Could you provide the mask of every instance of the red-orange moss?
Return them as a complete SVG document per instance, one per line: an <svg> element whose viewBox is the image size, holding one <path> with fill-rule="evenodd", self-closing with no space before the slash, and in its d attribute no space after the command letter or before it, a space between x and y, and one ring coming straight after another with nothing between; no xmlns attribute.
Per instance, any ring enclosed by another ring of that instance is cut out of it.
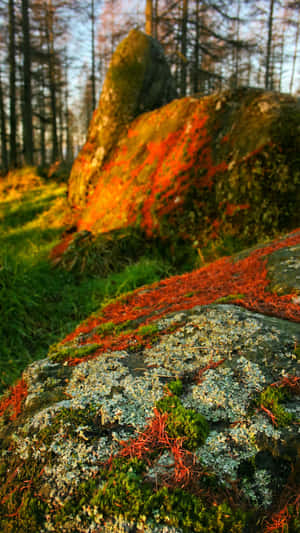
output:
<svg viewBox="0 0 300 533"><path fill-rule="evenodd" d="M20 413L21 413L23 401L27 398L28 390L26 380L22 379L17 382L14 386L10 388L10 394L0 402L0 415L1 417L8 409L10 413L10 420L15 420Z"/></svg>
<svg viewBox="0 0 300 533"><path fill-rule="evenodd" d="M299 485L295 486L291 486L287 485L282 492L281 504L278 510L272 513L265 525L264 533L271 533L273 532L284 533L289 531L289 523L293 515L295 516L299 515L300 511L300 500Z"/></svg>
<svg viewBox="0 0 300 533"><path fill-rule="evenodd" d="M51 251L50 255L50 259L55 261L56 258L60 258L62 255L67 249L74 236L74 234L69 234L64 237Z"/></svg>
<svg viewBox="0 0 300 533"><path fill-rule="evenodd" d="M189 119L186 124L185 114L178 122L170 126L170 132L156 141L154 133L144 145L138 142L134 138L139 126L139 120L134 124L127 137L114 152L112 158L104 166L98 180L97 185L78 224L78 230L92 230L96 223L97 231L105 232L124 226L139 223L149 237L158 232L163 217L177 210L179 205L184 204L186 194L193 184L198 189L211 189L216 174L226 171L227 165L225 161L215 165L212 153L212 137L208 130L209 113L204 101L192 101L185 100L184 104ZM174 103L159 111L165 120L172 120L175 107ZM152 114L141 118L143 124L151 124Z"/></svg>
<svg viewBox="0 0 300 533"><path fill-rule="evenodd" d="M100 318L94 317L77 327L74 332L65 338L64 343L76 338L81 334L90 334L83 343L97 342L100 348L90 357L94 357L108 350L116 350L125 349L137 343L146 341L139 336L137 329L134 333L118 336L111 336L104 339L92 331L104 322L112 321L117 325L129 320L143 319L144 325L159 319L168 313L192 308L198 305L206 305L231 294L243 294L243 298L236 297L231 303L235 303L253 311L294 321L300 322L300 306L293 302L293 294L279 295L268 291L269 280L266 265L268 256L277 250L300 243L300 234L299 230L286 238L280 239L262 248L255 250L245 258L235 261L227 257L222 258L204 267L187 274L175 276L145 288L139 289L127 296L125 300L120 300L103 307ZM85 358L69 361L72 365L82 362Z"/></svg>

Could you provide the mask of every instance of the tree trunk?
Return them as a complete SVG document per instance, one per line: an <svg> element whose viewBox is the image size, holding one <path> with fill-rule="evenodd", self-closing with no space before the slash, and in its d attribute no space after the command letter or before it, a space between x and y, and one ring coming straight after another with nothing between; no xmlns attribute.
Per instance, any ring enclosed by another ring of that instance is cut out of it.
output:
<svg viewBox="0 0 300 533"><path fill-rule="evenodd" d="M158 0L154 0L154 10L152 20L153 18L153 35L156 40L158 37Z"/></svg>
<svg viewBox="0 0 300 533"><path fill-rule="evenodd" d="M63 102L63 93L60 89L59 94L59 96L58 119L59 133L58 137L59 149L59 159L61 160L63 159L64 137L64 123Z"/></svg>
<svg viewBox="0 0 300 533"><path fill-rule="evenodd" d="M33 138L32 105L31 76L31 56L30 41L29 18L29 9L28 0L22 0L22 19L23 41L23 99L23 142L25 163L31 166L34 162L34 149Z"/></svg>
<svg viewBox="0 0 300 533"><path fill-rule="evenodd" d="M239 86L239 81L240 83L239 76L239 69L240 51L238 46L236 46L235 49L235 63L234 82L234 86L237 87ZM240 6L241 8L240 0L237 0L237 11L236 18L237 16L236 27L236 41L240 41Z"/></svg>
<svg viewBox="0 0 300 533"><path fill-rule="evenodd" d="M145 17L146 18L145 31L146 34L152 36L153 34L153 4L152 0L146 0L146 4Z"/></svg>
<svg viewBox="0 0 300 533"><path fill-rule="evenodd" d="M48 5L46 25L46 34L48 53L48 73L49 79L50 101L51 116L52 142L52 151L51 162L55 162L58 158L58 147L57 124L57 97L56 90L55 67L54 37L53 36L53 17L52 4L50 0Z"/></svg>
<svg viewBox="0 0 300 533"><path fill-rule="evenodd" d="M193 92L196 93L199 91L199 63L200 63L199 59L200 49L199 45L200 35L200 25L199 4L199 0L196 0L195 7L195 33L194 56L193 79Z"/></svg>
<svg viewBox="0 0 300 533"><path fill-rule="evenodd" d="M279 91L283 90L282 89L283 70L284 64L284 50L285 44L284 35L284 31L282 34L282 38L280 46L280 61L279 80Z"/></svg>
<svg viewBox="0 0 300 533"><path fill-rule="evenodd" d="M8 159L7 149L6 126L6 120L4 102L4 97L2 85L1 70L0 72L0 114L1 136L1 158L2 168L5 173L7 173L8 169Z"/></svg>
<svg viewBox="0 0 300 533"><path fill-rule="evenodd" d="M14 0L9 0L8 8L9 12L9 71L10 87L9 92L10 114L10 155L9 162L10 168L15 168L17 165L17 130L16 126L17 122L16 115L16 62L15 57L16 53L15 36L16 32L15 15L15 9Z"/></svg>
<svg viewBox="0 0 300 533"><path fill-rule="evenodd" d="M183 0L182 8L182 12L181 35L181 65L180 88L180 93L183 98L187 92L187 32L188 10L188 0Z"/></svg>
<svg viewBox="0 0 300 533"><path fill-rule="evenodd" d="M42 84L39 96L39 109L40 121L39 119L40 125L40 156L41 164L44 168L45 167L47 163L46 150L46 130L45 126L46 122L45 113L45 104L44 85L44 81L42 78Z"/></svg>
<svg viewBox="0 0 300 533"><path fill-rule="evenodd" d="M273 16L274 6L275 0L270 0L269 9L268 31L267 51L266 56L266 62L265 83L265 88L268 89L270 88L271 80L270 71L271 73L271 64L272 42L273 20Z"/></svg>
<svg viewBox="0 0 300 533"><path fill-rule="evenodd" d="M73 159L73 140L71 132L70 116L69 109L69 102L68 104L69 99L68 82L67 69L66 67L65 79L66 77L65 99L65 114L66 136L66 161L70 163Z"/></svg>
<svg viewBox="0 0 300 533"><path fill-rule="evenodd" d="M92 62L91 74L92 94L92 105L94 111L96 108L96 86L95 65L95 15L94 0L91 0L91 52L92 58L91 56Z"/></svg>

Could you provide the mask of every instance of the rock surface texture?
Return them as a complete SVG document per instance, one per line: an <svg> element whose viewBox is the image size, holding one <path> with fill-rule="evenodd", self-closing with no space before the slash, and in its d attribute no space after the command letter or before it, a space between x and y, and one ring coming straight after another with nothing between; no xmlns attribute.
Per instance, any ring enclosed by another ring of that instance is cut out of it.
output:
<svg viewBox="0 0 300 533"><path fill-rule="evenodd" d="M7 532L83 532L134 531L175 533L190 532L299 532L299 463L300 377L299 367L300 323L299 262L300 234L300 230L231 258L223 258L198 270L138 289L104 306L60 343L51 348L47 358L29 366L20 380L1 400L0 530Z"/></svg>
<svg viewBox="0 0 300 533"><path fill-rule="evenodd" d="M157 41L137 30L132 30L126 39L120 43L114 54L107 74L98 106L91 122L87 141L74 164L70 179L69 196L71 203L77 205L85 205L87 192L98 181L98 173L112 148L123 133L127 131L128 124L140 114L160 107L176 97L176 92L174 83L162 49Z"/></svg>
<svg viewBox="0 0 300 533"><path fill-rule="evenodd" d="M97 129L97 119L92 122L89 140L74 163L69 186L69 198L73 207L77 231L89 231L97 235L121 229L140 229L148 239L159 237L170 242L180 238L195 247L199 241L201 245L225 235L241 239L248 246L265 236L274 237L278 231L289 231L299 225L300 181L300 103L290 96L253 89L239 89L197 98L186 98L175 100L163 107L141 115L131 122L128 129L118 130L118 137L104 163L99 165L98 153L103 143L96 137L102 134L102 125Z"/></svg>

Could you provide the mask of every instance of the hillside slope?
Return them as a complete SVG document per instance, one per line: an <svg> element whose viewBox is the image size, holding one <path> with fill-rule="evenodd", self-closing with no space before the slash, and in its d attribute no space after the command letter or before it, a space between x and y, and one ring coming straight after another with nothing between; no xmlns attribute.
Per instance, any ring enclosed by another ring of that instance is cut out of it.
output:
<svg viewBox="0 0 300 533"><path fill-rule="evenodd" d="M1 531L44 532L49 531L94 533L112 531L181 532L279 532L283 526L288 533L297 533L299 526L299 402L300 386L299 363L300 324L299 273L300 229L290 234L231 258L223 258L196 271L142 287L105 305L50 350L47 358L29 366L18 383L3 398L0 405L1 461L0 517Z"/></svg>

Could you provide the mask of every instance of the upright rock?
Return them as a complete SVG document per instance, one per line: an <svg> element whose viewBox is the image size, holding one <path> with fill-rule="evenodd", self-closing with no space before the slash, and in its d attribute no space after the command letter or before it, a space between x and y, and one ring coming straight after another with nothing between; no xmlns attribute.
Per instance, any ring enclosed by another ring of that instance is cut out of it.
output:
<svg viewBox="0 0 300 533"><path fill-rule="evenodd" d="M128 124L141 113L153 110L167 103L176 97L176 91L171 74L162 49L158 42L151 37L137 30L132 30L127 37L121 42L113 56L104 84L98 107L94 114L89 130L87 141L75 162L71 173L69 185L69 200L73 206L81 206L85 204L85 200L89 190L89 185L97 180L98 173L106 157Z"/></svg>

